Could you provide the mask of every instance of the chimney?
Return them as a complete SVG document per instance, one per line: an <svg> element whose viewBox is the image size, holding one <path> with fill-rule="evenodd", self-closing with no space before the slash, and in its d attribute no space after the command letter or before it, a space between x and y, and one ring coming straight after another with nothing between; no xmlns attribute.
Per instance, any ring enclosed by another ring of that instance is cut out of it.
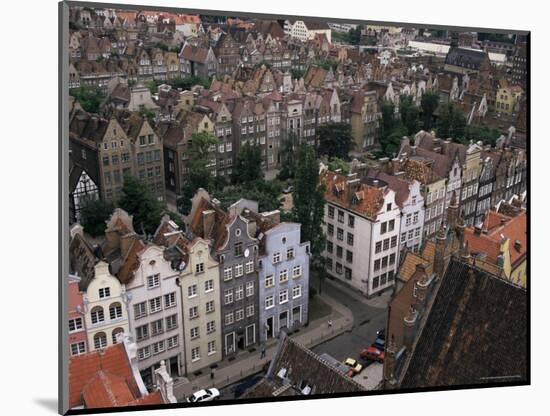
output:
<svg viewBox="0 0 550 416"><path fill-rule="evenodd" d="M414 341L414 337L415 335L418 317L418 313L412 304L404 318L403 317L404 335L403 333L404 338L403 341L408 351L411 347Z"/></svg>
<svg viewBox="0 0 550 416"><path fill-rule="evenodd" d="M209 238L215 223L215 211L213 210L205 210L202 212L203 226L203 233L202 237L205 238Z"/></svg>

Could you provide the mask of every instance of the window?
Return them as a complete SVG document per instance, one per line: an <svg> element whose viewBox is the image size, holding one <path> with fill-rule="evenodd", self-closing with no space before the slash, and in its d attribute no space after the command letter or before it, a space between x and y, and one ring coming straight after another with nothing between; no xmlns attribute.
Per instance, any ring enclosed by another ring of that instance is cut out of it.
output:
<svg viewBox="0 0 550 416"><path fill-rule="evenodd" d="M233 324L234 320L234 316L233 312L232 312L225 314L225 326Z"/></svg>
<svg viewBox="0 0 550 416"><path fill-rule="evenodd" d="M189 308L189 319L194 319L198 317L199 315L198 310L198 306L194 306Z"/></svg>
<svg viewBox="0 0 550 416"><path fill-rule="evenodd" d="M235 265L235 277L239 277L243 276L243 264L239 264Z"/></svg>
<svg viewBox="0 0 550 416"><path fill-rule="evenodd" d="M392 248L396 247L397 243L397 236L393 236L391 239L391 246Z"/></svg>
<svg viewBox="0 0 550 416"><path fill-rule="evenodd" d="M280 262L281 260L281 253L279 252L277 252L273 254L273 263L275 264Z"/></svg>
<svg viewBox="0 0 550 416"><path fill-rule="evenodd" d="M390 239L388 238L383 241L383 250L385 251L389 249Z"/></svg>
<svg viewBox="0 0 550 416"><path fill-rule="evenodd" d="M279 281L280 283L284 283L288 281L288 272L286 268L285 270L281 270L279 273Z"/></svg>
<svg viewBox="0 0 550 416"><path fill-rule="evenodd" d="M197 361L201 359L200 351L200 347L195 347L191 349L191 361Z"/></svg>
<svg viewBox="0 0 550 416"><path fill-rule="evenodd" d="M253 296L254 292L254 282L247 282L246 285L246 297L248 297Z"/></svg>
<svg viewBox="0 0 550 416"><path fill-rule="evenodd" d="M117 302L118 303L111 304L109 308L110 320L113 320L122 318L122 309L121 304Z"/></svg>
<svg viewBox="0 0 550 416"><path fill-rule="evenodd" d="M224 280L225 281L231 280L233 276L232 267L225 267L223 272Z"/></svg>
<svg viewBox="0 0 550 416"><path fill-rule="evenodd" d="M235 300L238 301L243 299L244 297L244 288L242 284L235 289Z"/></svg>
<svg viewBox="0 0 550 416"><path fill-rule="evenodd" d="M279 304L283 304L287 302L288 302L288 291L286 288L285 290L281 290L279 293Z"/></svg>
<svg viewBox="0 0 550 416"><path fill-rule="evenodd" d="M162 309L161 302L161 297L155 297L157 298L150 299L149 302L150 313L154 313L158 312Z"/></svg>
<svg viewBox="0 0 550 416"><path fill-rule="evenodd" d="M102 307L96 306L91 311L91 321L93 325L104 322L104 311Z"/></svg>
<svg viewBox="0 0 550 416"><path fill-rule="evenodd" d="M138 357L139 360L143 360L149 358L151 355L150 346L148 346L138 349L137 353Z"/></svg>
<svg viewBox="0 0 550 416"><path fill-rule="evenodd" d="M383 222L382 224L381 222L381 234L382 234L386 233L387 229L387 222Z"/></svg>
<svg viewBox="0 0 550 416"><path fill-rule="evenodd" d="M110 162L109 156L105 156L102 158L103 162L103 166L108 166Z"/></svg>
<svg viewBox="0 0 550 416"><path fill-rule="evenodd" d="M353 246L354 242L354 236L353 234L348 232L347 235L347 244L351 246Z"/></svg>
<svg viewBox="0 0 550 416"><path fill-rule="evenodd" d="M69 333L75 332L81 330L83 327L82 318L78 317L80 318L77 318L69 320Z"/></svg>
<svg viewBox="0 0 550 416"><path fill-rule="evenodd" d="M329 235L333 235L334 233L334 228L333 224L327 224L327 234Z"/></svg>
<svg viewBox="0 0 550 416"><path fill-rule="evenodd" d="M192 285L188 287L188 297L191 298L196 296L197 294L197 285Z"/></svg>
<svg viewBox="0 0 550 416"><path fill-rule="evenodd" d="M382 258L382 268L383 268L387 267L388 263L388 256L386 256Z"/></svg>
<svg viewBox="0 0 550 416"><path fill-rule="evenodd" d="M143 317L147 315L146 306L146 302L142 302L135 305L134 306L134 313L135 319L138 319Z"/></svg>
<svg viewBox="0 0 550 416"><path fill-rule="evenodd" d="M212 354L216 353L215 341L209 341L207 345L208 351L208 355L212 355Z"/></svg>
<svg viewBox="0 0 550 416"><path fill-rule="evenodd" d="M165 351L165 341L163 340L152 344L152 351L154 355L161 353Z"/></svg>
<svg viewBox="0 0 550 416"><path fill-rule="evenodd" d="M334 216L335 210L333 206L328 206L328 217L332 219L334 218Z"/></svg>
<svg viewBox="0 0 550 416"><path fill-rule="evenodd" d="M208 301L206 304L206 313L210 313L214 311L215 310L214 301Z"/></svg>
<svg viewBox="0 0 550 416"><path fill-rule="evenodd" d="M204 284L205 292L207 293L213 290L214 286L214 281L211 279L204 282Z"/></svg>
<svg viewBox="0 0 550 416"><path fill-rule="evenodd" d="M414 230L409 230L408 235L408 239L414 238L413 237Z"/></svg>
<svg viewBox="0 0 550 416"><path fill-rule="evenodd" d="M144 146L146 144L145 137L146 136L139 136L139 142L140 146Z"/></svg>
<svg viewBox="0 0 550 416"><path fill-rule="evenodd" d="M234 299L233 296L233 289L226 289L224 292L224 302L226 305L232 303Z"/></svg>
<svg viewBox="0 0 550 416"><path fill-rule="evenodd" d="M164 304L165 308L168 308L176 306L176 292L172 292L168 294L165 294L164 297Z"/></svg>
<svg viewBox="0 0 550 416"><path fill-rule="evenodd" d="M108 287L104 288L100 288L99 291L99 298L106 298L110 296L110 288Z"/></svg>
<svg viewBox="0 0 550 416"><path fill-rule="evenodd" d="M374 265L374 271L378 271L380 268L380 259L376 259L378 260L375 260Z"/></svg>
<svg viewBox="0 0 550 416"><path fill-rule="evenodd" d="M353 261L353 253L351 251L347 250L346 251L346 260L348 263L352 263Z"/></svg>
<svg viewBox="0 0 550 416"><path fill-rule="evenodd" d="M378 276L373 279L373 289L374 289L378 288L379 284L379 278Z"/></svg>
<svg viewBox="0 0 550 416"><path fill-rule="evenodd" d="M234 250L235 256L242 256L243 254L243 243L241 242L239 242L235 244Z"/></svg>
<svg viewBox="0 0 550 416"><path fill-rule="evenodd" d="M401 236L401 242L405 242L406 241L407 233L402 233Z"/></svg>
<svg viewBox="0 0 550 416"><path fill-rule="evenodd" d="M350 280L352 279L352 272L350 268L346 267L344 269L344 275L345 279Z"/></svg>
<svg viewBox="0 0 550 416"><path fill-rule="evenodd" d="M95 349L98 349L107 347L107 337L105 333L104 332L100 332L96 334L95 334L93 340L94 338L94 345Z"/></svg>
<svg viewBox="0 0 550 416"><path fill-rule="evenodd" d="M267 275L265 279L265 287L268 288L274 286L274 276L272 275Z"/></svg>
<svg viewBox="0 0 550 416"><path fill-rule="evenodd" d="M167 349L171 349L176 347L178 344L178 335L176 335L171 337L166 340L166 345Z"/></svg>
<svg viewBox="0 0 550 416"><path fill-rule="evenodd" d="M348 225L350 228L354 228L355 217L349 214L348 215Z"/></svg>
<svg viewBox="0 0 550 416"><path fill-rule="evenodd" d="M380 241L376 242L375 247L375 253L380 253L382 249L382 243L383 242Z"/></svg>
<svg viewBox="0 0 550 416"><path fill-rule="evenodd" d="M163 327L163 319L159 319L161 320L158 320L151 322L151 332L153 336L160 334L164 332Z"/></svg>
<svg viewBox="0 0 550 416"><path fill-rule="evenodd" d="M211 334L211 333L215 332L215 321L208 321L206 325L206 330L207 334Z"/></svg>
<svg viewBox="0 0 550 416"><path fill-rule="evenodd" d="M339 228L337 230L337 238L339 241L343 241L343 229Z"/></svg>
<svg viewBox="0 0 550 416"><path fill-rule="evenodd" d="M395 226L395 219L394 221L393 219L389 221L388 230L390 232L394 230Z"/></svg>
<svg viewBox="0 0 550 416"><path fill-rule="evenodd" d="M254 305L252 304L246 306L246 316L249 317L253 316L254 314Z"/></svg>
<svg viewBox="0 0 550 416"><path fill-rule="evenodd" d="M265 297L265 308L266 310L271 308L274 307L274 296L272 295Z"/></svg>
<svg viewBox="0 0 550 416"><path fill-rule="evenodd" d="M254 265L253 261L248 261L245 266L245 270L247 274L255 272L254 271Z"/></svg>
<svg viewBox="0 0 550 416"><path fill-rule="evenodd" d="M340 210L338 210L338 222L340 223L344 223L344 212Z"/></svg>
<svg viewBox="0 0 550 416"><path fill-rule="evenodd" d="M166 318L166 330L169 331L175 329L177 326L177 314L175 314L167 317Z"/></svg>
<svg viewBox="0 0 550 416"><path fill-rule="evenodd" d="M160 274L154 274L156 275L148 276L147 279L147 287L148 289L152 289L160 286Z"/></svg>
<svg viewBox="0 0 550 416"><path fill-rule="evenodd" d="M339 274L343 273L342 272L342 264L337 262L336 265L336 272Z"/></svg>
<svg viewBox="0 0 550 416"><path fill-rule="evenodd" d="M299 278L302 274L302 267L301 265L297 265L293 267L293 275L292 273L293 278Z"/></svg>
<svg viewBox="0 0 550 416"><path fill-rule="evenodd" d="M294 257L294 248L288 248L287 251L287 260L293 259Z"/></svg>
<svg viewBox="0 0 550 416"><path fill-rule="evenodd" d="M396 256L395 252L394 254L393 252L389 257L389 264L391 265L395 264Z"/></svg>
<svg viewBox="0 0 550 416"><path fill-rule="evenodd" d="M204 271L204 263L197 263L196 266L196 271L197 275L199 273L203 273Z"/></svg>
<svg viewBox="0 0 550 416"><path fill-rule="evenodd" d="M83 354L86 352L85 343L86 342L78 342L80 343L71 344L71 355L73 356Z"/></svg>
<svg viewBox="0 0 550 416"><path fill-rule="evenodd" d="M244 309L240 309L235 312L235 320L236 322L240 321L244 319Z"/></svg>
<svg viewBox="0 0 550 416"><path fill-rule="evenodd" d="M301 297L302 293L302 286L300 285L296 286L292 289L292 295L293 299L295 299Z"/></svg>
<svg viewBox="0 0 550 416"><path fill-rule="evenodd" d="M199 327L192 327L190 331L190 335L191 339L195 339L199 337Z"/></svg>
<svg viewBox="0 0 550 416"><path fill-rule="evenodd" d="M418 222L419 216L419 212L415 212L413 215L413 223L417 224L416 223Z"/></svg>

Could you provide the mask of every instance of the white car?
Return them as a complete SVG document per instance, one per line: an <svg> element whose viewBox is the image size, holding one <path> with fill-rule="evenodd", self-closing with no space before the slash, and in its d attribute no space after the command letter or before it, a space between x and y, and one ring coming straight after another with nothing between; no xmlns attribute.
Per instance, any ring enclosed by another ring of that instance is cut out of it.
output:
<svg viewBox="0 0 550 416"><path fill-rule="evenodd" d="M191 396L187 398L187 402L194 403L210 401L214 400L220 397L220 393L218 389L214 388L209 388L211 389L204 389L196 392Z"/></svg>

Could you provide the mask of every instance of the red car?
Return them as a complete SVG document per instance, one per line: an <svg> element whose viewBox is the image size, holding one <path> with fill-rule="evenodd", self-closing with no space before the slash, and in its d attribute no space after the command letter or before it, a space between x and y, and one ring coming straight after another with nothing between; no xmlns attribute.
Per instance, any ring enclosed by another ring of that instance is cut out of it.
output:
<svg viewBox="0 0 550 416"><path fill-rule="evenodd" d="M384 352L372 346L362 350L360 353L361 358L370 360L377 361L382 363L384 360Z"/></svg>

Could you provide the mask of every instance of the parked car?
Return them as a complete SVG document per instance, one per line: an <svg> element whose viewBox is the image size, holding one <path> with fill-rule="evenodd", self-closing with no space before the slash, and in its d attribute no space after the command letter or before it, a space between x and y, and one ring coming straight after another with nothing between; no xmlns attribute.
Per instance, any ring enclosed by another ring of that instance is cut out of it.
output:
<svg viewBox="0 0 550 416"><path fill-rule="evenodd" d="M371 345L382 351L384 350L385 346L385 340L380 338L377 338L375 342Z"/></svg>
<svg viewBox="0 0 550 416"><path fill-rule="evenodd" d="M382 363L384 360L384 352L372 346L369 347L364 349L360 352L360 357L367 360L377 361Z"/></svg>
<svg viewBox="0 0 550 416"><path fill-rule="evenodd" d="M363 366L354 359L352 358L347 358L344 362L344 364L348 366L349 370L347 374L348 376L352 377L357 374L358 374L362 371L363 367Z"/></svg>
<svg viewBox="0 0 550 416"><path fill-rule="evenodd" d="M187 401L191 403L194 403L210 401L217 399L220 397L220 393L218 389L214 388L209 388L211 389L206 389L200 390L194 393L192 396L188 397Z"/></svg>
<svg viewBox="0 0 550 416"><path fill-rule="evenodd" d="M385 330L384 328L377 331L377 338L381 338L379 339L385 340Z"/></svg>

